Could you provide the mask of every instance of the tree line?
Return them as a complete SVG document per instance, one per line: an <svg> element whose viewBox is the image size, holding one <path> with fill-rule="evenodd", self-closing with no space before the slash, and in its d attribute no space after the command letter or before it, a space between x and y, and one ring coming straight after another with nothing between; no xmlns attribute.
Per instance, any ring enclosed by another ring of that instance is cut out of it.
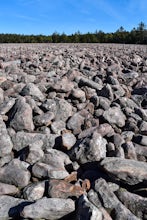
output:
<svg viewBox="0 0 147 220"><path fill-rule="evenodd" d="M51 35L45 36L47 35L32 35L12 34L0 34L0 43L113 43L134 44L147 44L147 31L145 23L141 22L140 22L137 28L133 28L131 31L127 31L121 26L117 31L110 33L106 33L100 30L99 31L95 31L95 33L90 33L90 32L83 34L79 31L75 33L70 35L66 35L65 33L60 34L57 32L55 32Z"/></svg>

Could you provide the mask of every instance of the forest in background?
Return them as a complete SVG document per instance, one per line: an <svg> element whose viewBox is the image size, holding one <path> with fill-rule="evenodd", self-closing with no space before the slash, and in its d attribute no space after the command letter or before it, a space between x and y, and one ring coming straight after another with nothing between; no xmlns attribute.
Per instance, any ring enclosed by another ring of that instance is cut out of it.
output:
<svg viewBox="0 0 147 220"><path fill-rule="evenodd" d="M106 33L100 30L99 31L95 31L95 33L91 33L89 32L84 34L79 31L73 34L69 35L67 35L64 33L61 34L57 32L55 32L51 35L46 36L46 35L39 34L41 35L33 35L13 34L7 34L1 33L0 36L0 43L113 43L134 44L147 44L147 32L146 25L144 22L140 22L137 28L133 28L131 31L126 31L122 26L115 32L110 33Z"/></svg>

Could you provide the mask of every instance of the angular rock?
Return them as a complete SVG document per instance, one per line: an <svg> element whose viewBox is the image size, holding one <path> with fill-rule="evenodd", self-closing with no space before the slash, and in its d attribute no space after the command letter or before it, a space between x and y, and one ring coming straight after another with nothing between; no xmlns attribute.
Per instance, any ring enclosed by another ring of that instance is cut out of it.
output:
<svg viewBox="0 0 147 220"><path fill-rule="evenodd" d="M14 195L18 193L19 192L18 188L13 185L2 183L0 181L0 196L3 195Z"/></svg>
<svg viewBox="0 0 147 220"><path fill-rule="evenodd" d="M104 112L103 116L105 120L107 120L110 124L114 124L118 126L119 127L123 127L125 124L126 117L122 112L120 109L121 108L115 107L111 107L113 108L110 108Z"/></svg>
<svg viewBox="0 0 147 220"><path fill-rule="evenodd" d="M82 117L80 113L76 113L68 120L67 124L67 128L72 130L74 135L76 135L80 133L81 131L81 127L84 123L84 119L83 115Z"/></svg>
<svg viewBox="0 0 147 220"><path fill-rule="evenodd" d="M63 130L65 130L66 126L66 123L64 121L60 120L59 121L55 121L51 124L51 128L54 133L60 135Z"/></svg>
<svg viewBox="0 0 147 220"><path fill-rule="evenodd" d="M22 199L15 198L11 196L3 195L4 196L0 196L0 218L3 219L7 219L11 218L15 219L20 218L20 213L22 210L24 206L29 204L30 203Z"/></svg>
<svg viewBox="0 0 147 220"><path fill-rule="evenodd" d="M8 100L4 100L4 101L0 106L0 114L4 115L12 108L15 103L15 98L9 98Z"/></svg>
<svg viewBox="0 0 147 220"><path fill-rule="evenodd" d="M83 77L78 77L80 76L76 77L76 81L78 82L80 86L87 86L94 89L98 91L102 89L102 85L98 84L91 80Z"/></svg>
<svg viewBox="0 0 147 220"><path fill-rule="evenodd" d="M95 190L98 194L100 198L103 203L104 207L108 209L108 208L112 210L118 206L119 202L118 198L115 195L111 190L109 187L109 186L105 180L101 178L97 180L96 179L94 188Z"/></svg>
<svg viewBox="0 0 147 220"><path fill-rule="evenodd" d="M114 130L110 124L106 123L102 124L99 124L101 125L97 128L97 132L103 136L104 137L105 136L110 137L114 134Z"/></svg>
<svg viewBox="0 0 147 220"><path fill-rule="evenodd" d="M33 118L34 124L36 126L45 126L43 125L48 126L53 122L51 122L54 118L55 116L53 112L49 112L47 113L46 113L36 116Z"/></svg>
<svg viewBox="0 0 147 220"><path fill-rule="evenodd" d="M119 189L121 190L117 191L117 195L120 200L125 206L126 207L135 215L140 219L144 219L146 218L147 210L147 198L144 198L138 195L131 193L124 189Z"/></svg>
<svg viewBox="0 0 147 220"><path fill-rule="evenodd" d="M73 89L71 92L71 93L73 97L73 98L77 99L81 102L85 102L86 101L85 92L82 90L78 88L77 89Z"/></svg>
<svg viewBox="0 0 147 220"><path fill-rule="evenodd" d="M44 163L49 164L58 168L65 168L66 165L68 165L72 164L72 162L67 154L61 151L54 149L47 149L42 160Z"/></svg>
<svg viewBox="0 0 147 220"><path fill-rule="evenodd" d="M4 100L4 92L0 87L0 104L2 104Z"/></svg>
<svg viewBox="0 0 147 220"><path fill-rule="evenodd" d="M119 220L123 219L124 220L126 219L139 220L136 216L127 209L119 200L116 196L111 190L109 187L109 186L104 179L100 179L96 181L95 182L95 187L94 187L96 191L100 197L100 199L102 202L105 208L111 210L111 211L115 210L115 219Z"/></svg>
<svg viewBox="0 0 147 220"><path fill-rule="evenodd" d="M100 161L101 159L106 157L106 146L107 142L96 130L93 134L88 137L84 138L81 142L79 139L74 147L74 148L71 149L71 152L69 152L70 157L74 160L78 160L77 161L82 164L89 162L91 162Z"/></svg>
<svg viewBox="0 0 147 220"><path fill-rule="evenodd" d="M6 155L10 154L13 147L13 144L9 135L7 131L5 123L4 123L2 118L0 114L0 157L4 157Z"/></svg>
<svg viewBox="0 0 147 220"><path fill-rule="evenodd" d="M61 99L56 99L57 110L55 118L56 121L62 120L62 121L66 122L69 117L72 116L72 108L71 104L66 101L67 100Z"/></svg>
<svg viewBox="0 0 147 220"><path fill-rule="evenodd" d="M30 201L32 201L40 199L43 197L45 190L45 181L41 182L38 182L30 185L24 188L23 192L24 198Z"/></svg>
<svg viewBox="0 0 147 220"><path fill-rule="evenodd" d="M32 116L32 110L29 104L26 103L25 98L21 97L22 98L17 99L15 104L12 109L9 120L10 120L10 126L14 128L17 131L24 130L28 131L32 131L34 130L34 126Z"/></svg>
<svg viewBox="0 0 147 220"><path fill-rule="evenodd" d="M102 138L102 137L99 133L95 132L94 132L92 136L92 140L91 138L89 145L89 148L87 152L87 157L88 161L97 161L101 160L101 159L106 157L106 146L107 142L106 139Z"/></svg>
<svg viewBox="0 0 147 220"><path fill-rule="evenodd" d="M69 199L51 198L48 198L44 197L45 198L40 199L33 204L30 205L25 207L24 208L22 212L21 216L25 218L39 219L41 218L46 219L50 219L55 220L61 218L75 210L75 205L73 200Z"/></svg>
<svg viewBox="0 0 147 220"><path fill-rule="evenodd" d="M103 167L105 171L112 175L116 178L130 185L134 185L136 184L147 180L147 164L144 162L135 161L135 160L126 159L111 157L107 157L106 159L105 157L101 163L102 168Z"/></svg>
<svg viewBox="0 0 147 220"><path fill-rule="evenodd" d="M33 83L28 83L22 90L20 94L24 96L30 96L28 95L32 96L32 98L38 101L44 101L45 99L45 97L38 87Z"/></svg>
<svg viewBox="0 0 147 220"><path fill-rule="evenodd" d="M101 213L102 211L103 220L112 220L111 216L109 214L106 210L104 207L103 209L103 207L97 193L93 190L91 189L88 193L87 198L88 196L89 201L93 204L98 208Z"/></svg>
<svg viewBox="0 0 147 220"><path fill-rule="evenodd" d="M76 142L76 138L72 133L68 132L64 133L62 135L62 145L68 150L69 150L73 147Z"/></svg>
<svg viewBox="0 0 147 220"><path fill-rule="evenodd" d="M61 168L51 165L39 162L38 162L33 166L32 171L33 175L38 178L41 179L47 178L50 177L48 178L59 179L63 179L69 175L69 173L63 168Z"/></svg>
<svg viewBox="0 0 147 220"><path fill-rule="evenodd" d="M0 181L3 183L11 184L16 186L22 188L29 184L30 178L30 172L26 169L21 161L17 159L13 159L13 160L9 162L9 163L4 166L0 168Z"/></svg>
<svg viewBox="0 0 147 220"><path fill-rule="evenodd" d="M44 141L41 140L37 141L33 143L28 146L29 147L28 151L29 150L26 160L26 162L30 163L32 165L37 162L43 158L44 154L43 149L42 151L43 142Z"/></svg>
<svg viewBox="0 0 147 220"><path fill-rule="evenodd" d="M77 197L77 198L83 194L84 194L84 189L79 185L75 185L65 181L66 180L57 180L53 179L49 181L49 185L48 192L49 197L56 198L60 198L67 199L69 197Z"/></svg>
<svg viewBox="0 0 147 220"><path fill-rule="evenodd" d="M79 200L78 204L77 217L76 219L79 220L101 220L103 219L102 214L102 212L95 206L90 202L86 196L87 195L83 195Z"/></svg>
<svg viewBox="0 0 147 220"><path fill-rule="evenodd" d="M45 134L37 133L38 132L32 133L31 133L23 131L18 131L17 133L12 136L13 148L14 150L19 151L31 144L36 143L36 142L41 140L42 142L43 140L43 144L48 146L47 143L47 138Z"/></svg>

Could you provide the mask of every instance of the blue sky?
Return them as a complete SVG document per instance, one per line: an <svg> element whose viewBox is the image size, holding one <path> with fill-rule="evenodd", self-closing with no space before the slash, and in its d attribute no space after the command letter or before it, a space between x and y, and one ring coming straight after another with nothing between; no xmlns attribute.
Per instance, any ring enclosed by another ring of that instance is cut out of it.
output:
<svg viewBox="0 0 147 220"><path fill-rule="evenodd" d="M90 32L94 32L97 30L101 30L105 32L111 32L115 31L122 25L126 30L130 30L136 27L142 21L147 25L147 0L0 0L0 33L7 33L30 34L43 34L47 35L51 34L56 31L60 33L64 32L67 34L75 33L78 30L83 33Z"/></svg>

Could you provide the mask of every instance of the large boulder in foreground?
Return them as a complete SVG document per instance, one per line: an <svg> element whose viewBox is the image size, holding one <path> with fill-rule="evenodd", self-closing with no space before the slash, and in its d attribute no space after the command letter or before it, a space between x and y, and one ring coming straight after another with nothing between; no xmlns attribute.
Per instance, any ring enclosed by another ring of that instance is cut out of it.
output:
<svg viewBox="0 0 147 220"><path fill-rule="evenodd" d="M105 171L114 176L118 179L130 185L134 185L147 180L147 163L134 160L126 159L111 157L107 157L102 160L101 165L104 169Z"/></svg>
<svg viewBox="0 0 147 220"><path fill-rule="evenodd" d="M58 219L74 211L75 209L75 202L70 199L51 198L47 198L45 197L28 206L24 207L21 216L25 218L40 219L40 218L53 220Z"/></svg>

